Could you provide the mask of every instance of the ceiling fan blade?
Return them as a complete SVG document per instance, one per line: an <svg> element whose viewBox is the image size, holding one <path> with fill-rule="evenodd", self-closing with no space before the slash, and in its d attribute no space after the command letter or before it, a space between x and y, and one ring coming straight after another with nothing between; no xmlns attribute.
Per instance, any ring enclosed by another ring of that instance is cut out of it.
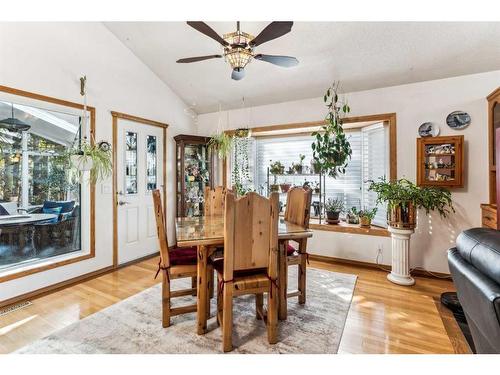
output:
<svg viewBox="0 0 500 375"><path fill-rule="evenodd" d="M175 62L180 63L189 63L201 61L210 59L215 58L220 58L223 56L221 55L209 55L207 56L203 56L186 58L180 59Z"/></svg>
<svg viewBox="0 0 500 375"><path fill-rule="evenodd" d="M244 68L235 68L237 69L233 69L231 76L232 79L235 80L240 80L245 77L245 72Z"/></svg>
<svg viewBox="0 0 500 375"><path fill-rule="evenodd" d="M200 32L213 39L219 43L224 46L226 46L229 44L220 36L209 26L205 23L200 21L187 21L187 24L195 29Z"/></svg>
<svg viewBox="0 0 500 375"><path fill-rule="evenodd" d="M269 55L262 54L258 54L253 57L257 60L265 61L266 62L283 67L292 67L298 65L299 61L294 57L289 56Z"/></svg>
<svg viewBox="0 0 500 375"><path fill-rule="evenodd" d="M254 47L264 43L282 36L290 32L293 25L293 21L274 21L264 28L249 44Z"/></svg>

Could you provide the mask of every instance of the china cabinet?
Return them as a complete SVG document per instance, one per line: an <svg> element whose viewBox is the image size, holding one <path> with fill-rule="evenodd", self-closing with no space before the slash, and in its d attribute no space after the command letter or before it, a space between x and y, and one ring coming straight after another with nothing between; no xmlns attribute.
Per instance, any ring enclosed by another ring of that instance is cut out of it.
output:
<svg viewBox="0 0 500 375"><path fill-rule="evenodd" d="M488 103L488 154L489 198L489 202L487 203L481 204L482 226L494 229L500 229L498 225L497 196L500 192L500 181L499 179L500 175L497 169L499 164L498 160L500 157L500 142L499 138L500 126L500 88L498 88L487 97Z"/></svg>
<svg viewBox="0 0 500 375"><path fill-rule="evenodd" d="M176 145L176 213L177 217L185 217L202 216L204 211L204 188L207 186L213 187L213 173L214 163L213 156L207 145L210 138L190 135L179 135L174 138Z"/></svg>
<svg viewBox="0 0 500 375"><path fill-rule="evenodd" d="M463 144L464 136L458 136L428 137L417 139L417 186L462 187L463 187L463 167L464 163Z"/></svg>

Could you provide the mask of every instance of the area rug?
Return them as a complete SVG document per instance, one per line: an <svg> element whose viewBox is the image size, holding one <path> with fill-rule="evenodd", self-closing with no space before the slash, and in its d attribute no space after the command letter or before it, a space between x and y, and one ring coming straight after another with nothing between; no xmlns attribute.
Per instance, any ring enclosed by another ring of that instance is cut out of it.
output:
<svg viewBox="0 0 500 375"><path fill-rule="evenodd" d="M208 323L208 332L204 335L196 335L196 314L192 313L173 317L171 326L165 329L161 326L161 285L159 284L85 318L25 347L20 349L15 353L44 354L73 353L91 354L96 353L125 353L129 354L164 353L221 353L221 330L215 319L216 300L212 299L211 311L212 316ZM288 302L288 319L279 323L279 342L271 346L267 341L267 334L264 322L255 318L255 303L254 296L243 296L235 299L233 337L234 353L337 353L356 282L356 275L338 273L308 268L307 273L307 301L305 305L299 305L296 298L291 298ZM173 280L173 289L177 289L190 287L190 279ZM193 303L195 297L174 298L174 305ZM290 289L296 287L296 267L290 267Z"/></svg>

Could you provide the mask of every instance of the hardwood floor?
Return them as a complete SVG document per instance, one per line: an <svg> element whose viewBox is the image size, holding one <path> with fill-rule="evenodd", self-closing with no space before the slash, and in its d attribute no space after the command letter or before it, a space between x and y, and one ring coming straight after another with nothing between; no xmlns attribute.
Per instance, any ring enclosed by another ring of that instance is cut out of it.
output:
<svg viewBox="0 0 500 375"><path fill-rule="evenodd" d="M440 292L454 290L451 281L418 277L415 287L405 287L394 285L386 280L386 273L378 270L348 265L311 262L311 267L359 275L352 303L338 353L466 353L469 349L451 314L438 304ZM153 258L141 262L32 300L32 305L10 313L0 317L0 353L8 353L145 289L159 282L153 279L157 266L157 258Z"/></svg>

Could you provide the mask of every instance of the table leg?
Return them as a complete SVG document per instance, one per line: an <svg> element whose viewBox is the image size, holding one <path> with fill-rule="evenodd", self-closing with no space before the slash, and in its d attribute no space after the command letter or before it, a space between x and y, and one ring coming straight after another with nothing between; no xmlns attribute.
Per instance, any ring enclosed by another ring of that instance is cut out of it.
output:
<svg viewBox="0 0 500 375"><path fill-rule="evenodd" d="M278 270L279 286L278 316L279 320L287 320L287 267L286 250L288 245L288 241L280 241L279 246Z"/></svg>
<svg viewBox="0 0 500 375"><path fill-rule="evenodd" d="M299 304L305 304L306 300L306 288L307 266L307 238L303 238L299 243L299 254L300 259L299 268L298 289L300 293L298 298L299 300Z"/></svg>
<svg viewBox="0 0 500 375"><path fill-rule="evenodd" d="M206 333L207 323L207 309L208 291L207 268L207 259L208 261L207 247L200 244L197 248L198 255L197 264L197 276L198 280L197 297L197 333L200 335Z"/></svg>

